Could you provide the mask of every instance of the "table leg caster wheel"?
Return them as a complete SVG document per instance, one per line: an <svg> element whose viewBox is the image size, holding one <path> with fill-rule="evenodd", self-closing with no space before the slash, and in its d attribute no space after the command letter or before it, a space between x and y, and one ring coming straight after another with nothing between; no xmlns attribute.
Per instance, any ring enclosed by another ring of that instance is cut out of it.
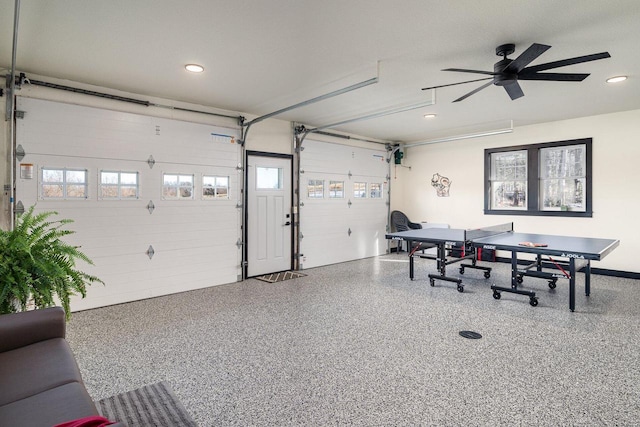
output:
<svg viewBox="0 0 640 427"><path fill-rule="evenodd" d="M538 299L535 297L531 297L530 300L530 305L534 307L538 305Z"/></svg>
<svg viewBox="0 0 640 427"><path fill-rule="evenodd" d="M430 279L430 286L434 287L435 285L435 281L434 279Z"/></svg>
<svg viewBox="0 0 640 427"><path fill-rule="evenodd" d="M501 293L497 291L494 290L493 294L493 298L497 300L499 300L501 297Z"/></svg>
<svg viewBox="0 0 640 427"><path fill-rule="evenodd" d="M523 276L519 275L516 278L516 280L518 284L522 284L523 282Z"/></svg>
<svg viewBox="0 0 640 427"><path fill-rule="evenodd" d="M484 277L488 279L489 277L490 279L491 273L489 271L485 271L484 273Z"/></svg>
<svg viewBox="0 0 640 427"><path fill-rule="evenodd" d="M550 289L555 289L556 287L556 280L551 280L553 281L549 281L548 285Z"/></svg>
<svg viewBox="0 0 640 427"><path fill-rule="evenodd" d="M458 287L457 288L458 292L461 292L461 294L464 290L464 286L460 284L456 286Z"/></svg>
<svg viewBox="0 0 640 427"><path fill-rule="evenodd" d="M459 269L459 273L462 274L464 274L465 269L463 268L465 267L460 267Z"/></svg>

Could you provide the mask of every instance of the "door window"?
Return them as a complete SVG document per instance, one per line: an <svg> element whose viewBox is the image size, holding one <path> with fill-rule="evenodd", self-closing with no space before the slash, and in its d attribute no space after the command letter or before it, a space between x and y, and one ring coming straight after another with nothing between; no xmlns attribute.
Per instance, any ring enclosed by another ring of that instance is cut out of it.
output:
<svg viewBox="0 0 640 427"><path fill-rule="evenodd" d="M283 189L283 168L266 167L256 166L256 190L279 190Z"/></svg>

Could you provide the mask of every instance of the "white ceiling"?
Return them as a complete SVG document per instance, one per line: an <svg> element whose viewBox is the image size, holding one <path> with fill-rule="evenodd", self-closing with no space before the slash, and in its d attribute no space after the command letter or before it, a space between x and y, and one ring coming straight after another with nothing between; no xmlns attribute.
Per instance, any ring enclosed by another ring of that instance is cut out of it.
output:
<svg viewBox="0 0 640 427"><path fill-rule="evenodd" d="M640 108L640 0L468 0L106 0L21 0L16 70L141 94L216 107L247 114L262 115L377 76L379 83L277 116L316 127L368 114L427 102L435 95L421 87L464 81L483 76L440 71L449 67L492 71L497 44L516 43L513 59L534 42L553 46L530 65L606 51L613 57L554 70L560 72L592 73L584 82L521 81L525 96L512 102L502 87L491 86L461 102L451 102L484 82L437 89L435 105L343 126L334 129L389 141L415 142L507 126L510 120L517 126ZM0 0L0 67L10 68L12 51L14 0ZM194 62L206 67L200 76L186 73L183 65ZM617 85L605 84L605 78L622 74L630 76L626 82ZM437 113L436 119L423 119L426 113Z"/></svg>

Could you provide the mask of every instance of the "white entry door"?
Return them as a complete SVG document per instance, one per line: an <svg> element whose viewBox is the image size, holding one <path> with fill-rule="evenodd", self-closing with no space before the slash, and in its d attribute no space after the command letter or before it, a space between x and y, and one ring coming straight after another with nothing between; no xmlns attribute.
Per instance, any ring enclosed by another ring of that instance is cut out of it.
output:
<svg viewBox="0 0 640 427"><path fill-rule="evenodd" d="M251 277L264 274L283 271L291 269L292 251L292 178L291 174L292 166L291 158L263 156L249 154L247 164L247 276Z"/></svg>

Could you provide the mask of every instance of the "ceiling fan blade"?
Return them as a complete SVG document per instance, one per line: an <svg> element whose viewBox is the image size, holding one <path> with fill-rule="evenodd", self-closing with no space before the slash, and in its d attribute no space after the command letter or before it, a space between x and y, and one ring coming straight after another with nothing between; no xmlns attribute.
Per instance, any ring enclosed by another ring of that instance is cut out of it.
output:
<svg viewBox="0 0 640 427"><path fill-rule="evenodd" d="M578 82L582 81L587 78L591 74L585 73L576 73L572 74L566 73L528 73L518 75L518 80L534 80L557 81L574 81Z"/></svg>
<svg viewBox="0 0 640 427"><path fill-rule="evenodd" d="M610 58L610 54L607 52L603 52L599 53L572 58L551 62L530 67L525 68L521 71L527 73L531 72L534 73L540 71L548 70L553 68L557 68L575 64L597 60L601 59Z"/></svg>
<svg viewBox="0 0 640 427"><path fill-rule="evenodd" d="M524 96L524 94L520 86L517 81L507 85L503 86L506 91L512 100L514 100Z"/></svg>
<svg viewBox="0 0 640 427"><path fill-rule="evenodd" d="M547 50L551 47L551 46L534 43L507 66L504 71L508 73L518 73Z"/></svg>
<svg viewBox="0 0 640 427"><path fill-rule="evenodd" d="M458 72L473 73L480 74L493 75L497 75L495 74L497 73L493 72L478 70L463 69L455 68L448 68L446 69L441 70L444 71L451 71Z"/></svg>
<svg viewBox="0 0 640 427"><path fill-rule="evenodd" d="M427 90L440 88L445 87L458 85L473 82L481 81L485 80L492 79L492 77L488 77L486 78L476 79L467 81L449 84L435 86L422 88L422 90Z"/></svg>
<svg viewBox="0 0 640 427"><path fill-rule="evenodd" d="M478 92L492 84L494 83L491 81L477 88L472 91L453 101L453 102L457 102L461 101Z"/></svg>

